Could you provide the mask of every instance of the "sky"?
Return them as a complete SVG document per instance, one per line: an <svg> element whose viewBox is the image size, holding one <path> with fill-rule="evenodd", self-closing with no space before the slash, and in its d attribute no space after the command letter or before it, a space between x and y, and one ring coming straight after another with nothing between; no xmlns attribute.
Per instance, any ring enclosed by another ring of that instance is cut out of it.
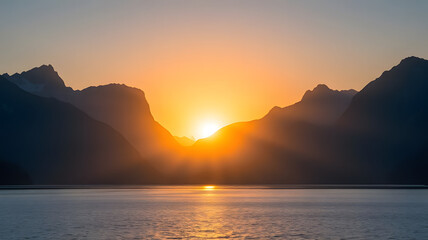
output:
<svg viewBox="0 0 428 240"><path fill-rule="evenodd" d="M323 83L334 89L352 89L360 90L369 82L407 56L417 56L428 59L428 1L386 1L308 0L292 1L282 0L238 1L214 0L128 1L92 0L48 1L40 0L17 1L0 0L0 73L10 73L21 72L43 64L52 64L68 86L78 89L110 83L122 83L142 89L145 93L155 119L175 135L199 137L201 125L208 124L222 126L235 122L252 120L262 117L274 106L284 107L298 101L305 91Z"/></svg>

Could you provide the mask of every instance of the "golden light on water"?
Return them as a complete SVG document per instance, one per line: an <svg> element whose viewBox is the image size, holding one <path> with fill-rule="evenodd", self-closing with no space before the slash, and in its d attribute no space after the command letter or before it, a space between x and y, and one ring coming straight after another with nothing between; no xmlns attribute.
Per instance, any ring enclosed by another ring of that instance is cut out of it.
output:
<svg viewBox="0 0 428 240"><path fill-rule="evenodd" d="M215 188L215 186L211 185L207 185L209 186L203 186L203 189L206 190L214 190Z"/></svg>

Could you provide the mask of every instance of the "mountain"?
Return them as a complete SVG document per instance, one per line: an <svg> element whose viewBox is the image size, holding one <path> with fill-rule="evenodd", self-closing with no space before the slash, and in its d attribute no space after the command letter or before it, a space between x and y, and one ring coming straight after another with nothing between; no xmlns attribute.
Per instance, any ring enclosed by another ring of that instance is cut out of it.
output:
<svg viewBox="0 0 428 240"><path fill-rule="evenodd" d="M87 88L82 90L75 90L66 86L64 82L51 65L42 65L41 67L35 68L20 74L16 73L11 76L4 74L3 76L24 90L39 96L48 97L52 97L62 101L70 103L86 113L93 118L109 125L118 131L138 150L140 154L148 159L153 159L164 158L170 156L171 152L178 149L179 145L171 134L157 122L154 119L150 111L144 92L139 89L126 86L122 84L111 84Z"/></svg>
<svg viewBox="0 0 428 240"><path fill-rule="evenodd" d="M32 183L29 176L27 171L26 171L17 165L9 162L1 161L0 162L0 185L28 185Z"/></svg>
<svg viewBox="0 0 428 240"><path fill-rule="evenodd" d="M92 117L98 120L106 123L117 130L139 151L141 155L149 159L168 158L172 151L176 150L179 146L173 136L153 118L147 101L144 92L139 89L126 86L122 84L109 84L104 86L90 87L79 91L75 91L70 102L77 107L87 113Z"/></svg>
<svg viewBox="0 0 428 240"><path fill-rule="evenodd" d="M178 143L182 145L183 146L190 146L194 144L195 142L196 141L192 138L193 139L183 136L181 137L175 136L174 137Z"/></svg>
<svg viewBox="0 0 428 240"><path fill-rule="evenodd" d="M208 182L257 183L330 183L330 178L326 176L325 171L320 171L325 163L319 159L320 153L324 151L324 144L328 143L325 139L333 125L346 109L356 91L352 90L340 91L332 90L325 85L319 85L311 91L307 91L301 100L297 103L285 108L274 107L267 115L260 119L248 122L236 123L223 128L209 138L198 140L191 148L190 158L199 163L198 173L193 181L199 181L203 179Z"/></svg>
<svg viewBox="0 0 428 240"><path fill-rule="evenodd" d="M341 140L338 144L339 149L344 149L342 156L348 159L360 170L364 172L367 179L373 179L379 182L400 183L428 183L428 177L424 170L428 168L428 125L428 94L428 61L417 57L410 57L403 60L389 71L385 71L381 76L364 87L353 99L349 107L338 121L336 128L341 134Z"/></svg>
<svg viewBox="0 0 428 240"><path fill-rule="evenodd" d="M2 75L5 78L19 86L21 89L39 96L49 97L53 97L61 99L65 98L73 92L72 88L66 86L64 82L57 73L54 69L52 65L44 65L21 73L16 73L10 76L6 73Z"/></svg>
<svg viewBox="0 0 428 240"><path fill-rule="evenodd" d="M312 90L308 90L304 95L300 101L290 106L282 108L274 107L264 118L277 122L294 120L292 121L303 121L319 125L333 125L344 112L349 105L353 96L358 92L352 89L339 91L330 89L327 85L320 84Z"/></svg>
<svg viewBox="0 0 428 240"><path fill-rule="evenodd" d="M409 57L371 82L358 93L354 90L337 91L321 84L306 92L298 103L283 108L275 107L261 119L228 125L207 138L198 140L191 146L184 148L177 147L177 141L153 119L143 91L122 85L115 84L93 87L78 91L66 87L49 66L41 67L50 80L41 81L40 74L5 75L10 81L0 81L0 132L2 139L0 151L0 159L15 175L6 177L8 182L20 182L31 181L37 183L52 182L69 183L108 182L120 179L125 182L148 182L158 178L159 174L142 160L137 152L115 129L119 131L135 146L139 146L139 153L144 156L154 156L156 166L162 170L162 183L247 184L281 183L292 184L428 184L428 176L425 172L428 167L428 79L428 61L420 58ZM54 98L36 97L22 89L46 96ZM56 99L72 103L67 104ZM169 154L174 157L162 157Z"/></svg>
<svg viewBox="0 0 428 240"><path fill-rule="evenodd" d="M125 183L129 184L150 183L157 177L157 173L119 133L107 125L95 120L77 108L70 104L51 98L40 97L24 91L1 76L0 78L0 158L5 161L7 166L17 172L16 177L25 182L30 182L37 184L110 184ZM29 175L29 180L22 176Z"/></svg>
<svg viewBox="0 0 428 240"><path fill-rule="evenodd" d="M197 140L196 146L205 142L213 142L213 139L221 137L231 139L235 142L239 139L251 136L252 138L256 138L265 141L274 142L277 144L281 144L285 142L295 141L296 139L290 139L290 133L296 129L289 129L290 126L298 125L313 126L323 128L333 126L349 105L353 96L358 92L354 90L345 90L341 91L329 89L325 84L320 84L313 89L306 92L300 101L292 105L283 108L277 107L272 108L262 119L229 125L219 131L213 136L207 139Z"/></svg>
<svg viewBox="0 0 428 240"><path fill-rule="evenodd" d="M400 64L385 72L378 78L367 85L355 96L350 105L338 122L341 127L351 128L356 131L360 131L386 134L391 131L406 126L421 129L425 128L424 120L427 118L428 102L428 95L425 93L428 88L428 61L417 57L409 57L401 61Z"/></svg>
<svg viewBox="0 0 428 240"><path fill-rule="evenodd" d="M187 170L195 172L193 181L240 183L309 183L390 184L428 184L428 176L425 171L428 167L428 94L428 61L420 58L410 57L403 60L396 66L371 82L358 93L352 90L342 91L334 91L323 85L317 86L314 90L306 92L301 101L288 107L272 109L264 118L254 121L232 124L220 130L210 138L198 140L192 147L191 159L199 164L197 169Z"/></svg>

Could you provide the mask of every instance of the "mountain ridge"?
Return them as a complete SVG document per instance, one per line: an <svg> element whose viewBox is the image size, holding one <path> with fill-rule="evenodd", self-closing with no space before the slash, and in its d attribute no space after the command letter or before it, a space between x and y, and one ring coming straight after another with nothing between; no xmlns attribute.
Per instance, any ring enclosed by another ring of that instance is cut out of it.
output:
<svg viewBox="0 0 428 240"><path fill-rule="evenodd" d="M361 184L401 184L426 184L428 180L424 170L428 168L428 125L428 94L428 61L417 57L409 57L404 59L397 65L382 73L380 77L370 82L359 92L352 90L333 90L324 84L319 84L311 90L306 91L299 102L283 108L273 107L263 118L250 121L234 123L222 128L210 137L198 140L191 146L184 148L175 148L176 145L163 145L165 151L169 151L172 157L161 160L155 157L156 166L163 170L163 183L188 184L186 183L237 184L287 183L292 184L332 184L336 183ZM136 127L147 121L151 129L155 129L156 122L146 113L150 111L147 101L139 101L145 92L131 90L127 86L111 84L106 86L91 87L73 92L81 102L75 101L73 106L77 105L99 118L110 119L108 125L129 127L128 132L143 132L144 128L135 131ZM105 89L123 89L127 90L110 93ZM138 143L152 149L146 141ZM145 109L141 114L131 109ZM136 99L128 91L136 93ZM160 136L159 132L154 131L155 136ZM167 138L174 137L168 132Z"/></svg>
<svg viewBox="0 0 428 240"><path fill-rule="evenodd" d="M325 111L319 112L319 101L303 101L311 91L307 92L301 102L283 108L275 107L262 119L227 126L220 130L210 138L198 141L194 146L202 152L206 149L218 155L202 154L196 157L207 161L214 158L226 167L231 158L240 163L233 167L240 169L224 177L226 182L245 183L320 183L383 184L387 183L426 184L428 179L423 170L428 168L428 131L426 123L428 119L428 97L425 92L428 88L428 61L420 58L408 57L370 83L358 93L351 91L341 92L355 96L347 95L343 104L332 107L335 101L320 101L327 104L327 109L333 109L331 118L325 119L327 124L310 121L314 116L324 115ZM234 152L221 154L221 149L229 147ZM214 171L210 174L214 179L223 180L215 177L222 174ZM328 89L321 85L321 90ZM309 114L301 114L309 110ZM236 139L237 143L229 139Z"/></svg>
<svg viewBox="0 0 428 240"><path fill-rule="evenodd" d="M156 174L154 170L122 136L107 124L95 120L71 104L62 102L54 98L48 98L37 96L27 92L0 76L0 129L1 134L0 155L4 161L14 164L26 171L34 184L89 184L140 183L152 181Z"/></svg>
<svg viewBox="0 0 428 240"><path fill-rule="evenodd" d="M52 65L43 65L21 73L16 73L8 77L7 79L21 88L26 91L44 97L52 97L62 101L70 103L82 110L95 119L105 123L117 130L139 151L141 155L150 159L159 158L167 158L170 154L170 149L178 149L179 145L171 134L154 119L144 93L141 89L130 87L124 84L114 83L96 86L91 86L78 91L64 85L66 84L55 70Z"/></svg>

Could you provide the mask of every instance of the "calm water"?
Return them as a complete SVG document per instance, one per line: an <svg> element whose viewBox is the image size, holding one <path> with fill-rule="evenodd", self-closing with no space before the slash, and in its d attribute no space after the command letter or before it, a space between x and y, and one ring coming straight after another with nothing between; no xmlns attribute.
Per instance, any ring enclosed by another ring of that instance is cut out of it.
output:
<svg viewBox="0 0 428 240"><path fill-rule="evenodd" d="M230 238L243 239L428 239L428 190L394 189L350 189L346 190L324 189L223 189L205 190L198 187L175 188L129 189L5 190L0 191L0 239L162 239L226 239Z"/></svg>

